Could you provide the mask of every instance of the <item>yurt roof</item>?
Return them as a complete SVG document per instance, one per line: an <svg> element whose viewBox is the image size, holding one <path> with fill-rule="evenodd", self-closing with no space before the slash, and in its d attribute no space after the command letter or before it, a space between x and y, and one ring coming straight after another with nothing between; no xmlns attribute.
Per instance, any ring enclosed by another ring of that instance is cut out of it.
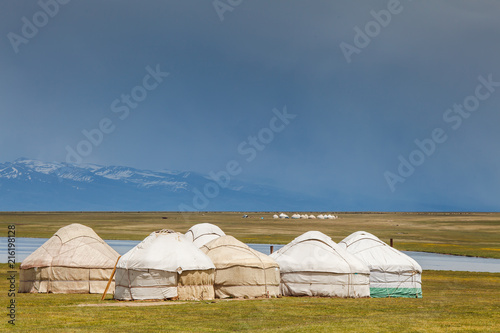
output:
<svg viewBox="0 0 500 333"><path fill-rule="evenodd" d="M372 234L364 231L358 231L348 236L338 244L367 264L371 270L377 269L376 270L396 272L407 271L415 271L422 272L421 266L413 259L407 255L393 248Z"/></svg>
<svg viewBox="0 0 500 333"><path fill-rule="evenodd" d="M198 247L200 247L214 239L226 234L217 226L213 224L207 223L201 223L193 226L187 231L185 235L187 239L191 241Z"/></svg>
<svg viewBox="0 0 500 333"><path fill-rule="evenodd" d="M318 231L309 231L297 237L291 242L272 254L271 257L279 263L281 272L319 272L342 273L362 273L369 274L369 269L365 264L339 246L328 236Z"/></svg>
<svg viewBox="0 0 500 333"><path fill-rule="evenodd" d="M182 234L168 230L161 230L152 233L136 246L121 257L117 265L118 268L137 270L146 270L151 269L172 272L180 272L190 270L201 270L214 269L215 267L209 257L202 252L190 241Z"/></svg>
<svg viewBox="0 0 500 333"><path fill-rule="evenodd" d="M72 224L61 228L47 241L24 260L21 265L21 269L28 269L34 267L47 267L51 266L66 267L91 268L113 268L119 255L116 251L112 248L97 235L92 228L79 224Z"/></svg>
<svg viewBox="0 0 500 333"><path fill-rule="evenodd" d="M218 269L228 268L234 266L242 266L268 268L273 267L279 267L275 260L264 254L251 248L247 245L232 236L227 235L218 238L202 246L201 249L204 253L208 254Z"/></svg>

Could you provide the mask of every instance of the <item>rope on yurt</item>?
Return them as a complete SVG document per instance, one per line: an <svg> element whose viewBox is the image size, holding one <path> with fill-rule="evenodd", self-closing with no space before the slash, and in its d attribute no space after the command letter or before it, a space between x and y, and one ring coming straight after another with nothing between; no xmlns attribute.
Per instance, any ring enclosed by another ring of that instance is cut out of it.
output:
<svg viewBox="0 0 500 333"><path fill-rule="evenodd" d="M254 254L259 260L261 262L263 271L264 273L265 290L265 294L268 299L269 297L269 293L267 285L267 274L265 266L262 260L259 256Z"/></svg>
<svg viewBox="0 0 500 333"><path fill-rule="evenodd" d="M412 283L415 283L414 277L416 276L417 272L415 271L411 271L411 276L408 276L406 280L402 281L400 280L398 285L395 289L394 292L395 292L399 289L401 285L409 280L411 280ZM393 294L389 295L389 289L387 286L386 288L388 296L386 297L393 297ZM418 291L416 291L415 297L418 298ZM401 272L398 272L398 276L401 276ZM417 288L416 288L414 289L419 289ZM408 272L407 270L406 272ZM405 273L404 271L403 273Z"/></svg>

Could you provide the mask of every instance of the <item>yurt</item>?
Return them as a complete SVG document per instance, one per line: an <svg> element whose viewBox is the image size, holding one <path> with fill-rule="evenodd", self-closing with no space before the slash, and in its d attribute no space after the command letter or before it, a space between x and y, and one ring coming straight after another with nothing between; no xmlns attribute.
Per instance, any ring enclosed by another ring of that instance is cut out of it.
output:
<svg viewBox="0 0 500 333"><path fill-rule="evenodd" d="M246 297L250 298L259 297L274 297L279 295L280 273L278 264L268 256L253 249L231 236L222 236L201 247L201 250L208 255L216 267L214 288L216 298L241 297Z"/></svg>
<svg viewBox="0 0 500 333"><path fill-rule="evenodd" d="M278 215L274 214L273 217L274 219L278 219L280 217Z"/></svg>
<svg viewBox="0 0 500 333"><path fill-rule="evenodd" d="M301 219L308 219L308 215L303 214L303 215L300 216Z"/></svg>
<svg viewBox="0 0 500 333"><path fill-rule="evenodd" d="M370 271L366 265L332 241L330 237L318 231L309 231L296 238L292 242L270 255L274 259L279 263L281 275L280 292L283 296L312 296L335 297L370 297L369 278Z"/></svg>
<svg viewBox="0 0 500 333"><path fill-rule="evenodd" d="M300 219L300 214L293 214L292 217L292 219Z"/></svg>
<svg viewBox="0 0 500 333"><path fill-rule="evenodd" d="M316 219L316 216L315 216L311 214L311 215L308 216L308 219Z"/></svg>
<svg viewBox="0 0 500 333"><path fill-rule="evenodd" d="M403 253L393 248L375 236L367 232L359 231L350 235L338 244L369 266L370 272L370 293L371 297L397 297L418 298L422 298L421 281L422 268L415 260Z"/></svg>
<svg viewBox="0 0 500 333"><path fill-rule="evenodd" d="M325 217L321 214L316 217L319 219L325 219Z"/></svg>
<svg viewBox="0 0 500 333"><path fill-rule="evenodd" d="M181 234L168 230L161 230L152 233L136 246L119 259L115 277L115 299L122 300L160 300L169 299L192 300L208 300L214 298L213 284L215 267L210 259L198 248Z"/></svg>
<svg viewBox="0 0 500 333"><path fill-rule="evenodd" d="M283 213L282 213L278 216L281 218L286 219L284 218L289 218L289 216Z"/></svg>
<svg viewBox="0 0 500 333"><path fill-rule="evenodd" d="M60 229L40 247L25 259L20 266L20 276L19 293L103 293L117 261L119 254L106 243L89 227L79 224L71 224Z"/></svg>
<svg viewBox="0 0 500 333"><path fill-rule="evenodd" d="M197 224L193 226L186 232L185 237L192 242L199 248L205 244L221 236L224 236L225 234L219 227L213 224L207 223L200 223L202 224Z"/></svg>

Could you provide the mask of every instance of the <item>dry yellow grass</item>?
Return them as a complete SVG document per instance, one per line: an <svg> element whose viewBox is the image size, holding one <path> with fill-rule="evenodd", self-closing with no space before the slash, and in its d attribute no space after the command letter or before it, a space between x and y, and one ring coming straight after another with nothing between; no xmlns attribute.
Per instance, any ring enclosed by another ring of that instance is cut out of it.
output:
<svg viewBox="0 0 500 333"><path fill-rule="evenodd" d="M49 213L0 213L0 229L7 230L7 224L16 224L17 237L49 237L61 227L71 223L79 223L92 227L103 239L120 239L143 240L151 231L166 228L185 233L193 224L206 222L218 225L226 232L247 243L287 243L299 235L310 230L318 230L330 236L334 241L338 242L351 233L360 230L370 232L387 242L393 237L395 247L401 250L408 250L434 252L463 255L500 258L500 213L336 213L340 218L335 220L307 219L272 219L273 213L248 213L250 218L242 219L243 212L201 212L184 214L175 212L75 212L71 213L65 212ZM307 212L314 215L318 212Z"/></svg>

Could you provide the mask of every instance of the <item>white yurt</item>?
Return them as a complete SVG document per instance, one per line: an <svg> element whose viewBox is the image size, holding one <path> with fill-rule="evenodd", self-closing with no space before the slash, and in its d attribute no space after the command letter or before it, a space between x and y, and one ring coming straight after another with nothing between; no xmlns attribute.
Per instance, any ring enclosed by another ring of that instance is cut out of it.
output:
<svg viewBox="0 0 500 333"><path fill-rule="evenodd" d="M365 264L339 246L328 236L318 231L309 231L296 238L291 242L269 256L278 262L281 274L280 293L285 296L312 296L335 297L370 297L369 282L369 269Z"/></svg>
<svg viewBox="0 0 500 333"><path fill-rule="evenodd" d="M278 219L280 217L278 215L274 214L273 217L274 219Z"/></svg>
<svg viewBox="0 0 500 333"><path fill-rule="evenodd" d="M279 295L280 275L279 267L275 260L262 253L252 249L242 242L231 236L222 236L201 247L201 250L210 257L216 268L215 277L215 295L217 298L240 297L247 297L251 298L260 297L275 297Z"/></svg>
<svg viewBox="0 0 500 333"><path fill-rule="evenodd" d="M193 226L186 232L185 237L192 242L199 248L205 244L217 238L225 235L225 233L217 226L213 224L207 223L201 223Z"/></svg>
<svg viewBox="0 0 500 333"><path fill-rule="evenodd" d="M210 259L198 248L181 234L168 230L161 230L152 233L140 243L125 254L118 261L115 278L115 299L122 300L160 300L169 299L192 300L207 300L215 298L213 288L215 267Z"/></svg>
<svg viewBox="0 0 500 333"><path fill-rule="evenodd" d="M25 259L20 266L20 276L19 293L103 293L117 261L119 254L99 237L92 228L79 224L71 224L60 229L40 247Z"/></svg>
<svg viewBox="0 0 500 333"><path fill-rule="evenodd" d="M315 216L311 214L311 215L308 216L309 219L316 219L316 216Z"/></svg>
<svg viewBox="0 0 500 333"><path fill-rule="evenodd" d="M370 291L371 297L403 297L422 298L421 279L422 268L415 260L403 253L393 248L375 236L367 232L359 231L350 235L340 242L338 246L341 246L361 260L370 268Z"/></svg>
<svg viewBox="0 0 500 333"><path fill-rule="evenodd" d="M300 219L300 215L298 214L293 214L292 217L292 219Z"/></svg>
<svg viewBox="0 0 500 333"><path fill-rule="evenodd" d="M308 215L304 215L306 214L300 216L302 220L303 219L308 219Z"/></svg>
<svg viewBox="0 0 500 333"><path fill-rule="evenodd" d="M286 219L284 218L289 218L289 216L283 213L282 213L278 216L281 218Z"/></svg>
<svg viewBox="0 0 500 333"><path fill-rule="evenodd" d="M316 217L319 219L325 219L325 217L321 214Z"/></svg>

